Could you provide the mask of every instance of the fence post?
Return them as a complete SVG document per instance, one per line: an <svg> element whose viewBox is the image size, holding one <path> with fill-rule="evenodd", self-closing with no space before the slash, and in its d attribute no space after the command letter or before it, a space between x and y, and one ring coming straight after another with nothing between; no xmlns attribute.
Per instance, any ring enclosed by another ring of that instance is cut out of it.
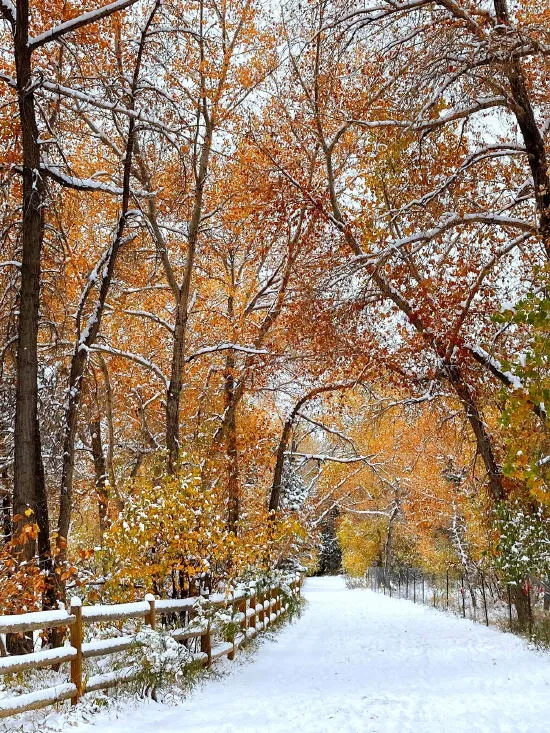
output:
<svg viewBox="0 0 550 733"><path fill-rule="evenodd" d="M446 608L448 611L449 605L449 572L447 568L446 573Z"/></svg>
<svg viewBox="0 0 550 733"><path fill-rule="evenodd" d="M416 603L416 571L413 571L413 602Z"/></svg>
<svg viewBox="0 0 550 733"><path fill-rule="evenodd" d="M465 603L465 593L464 580L464 576L462 573L461 578L461 587L462 605L463 617L466 618Z"/></svg>
<svg viewBox="0 0 550 733"><path fill-rule="evenodd" d="M488 613L486 596L484 578L483 574L481 574L481 579L482 595L484 607L485 618L486 626L489 626Z"/></svg>
<svg viewBox="0 0 550 733"><path fill-rule="evenodd" d="M149 605L149 611L145 618L145 622L153 629L157 628L156 627L155 598L153 594L146 594L145 600Z"/></svg>
<svg viewBox="0 0 550 733"><path fill-rule="evenodd" d="M77 690L75 695L71 700L71 705L76 705L83 692L83 664L82 649L83 633L82 610L82 604L81 599L77 597L72 597L71 602L70 612L76 619L70 627L70 640L71 646L75 648L77 653L75 658L71 660L70 671L71 683L75 685Z"/></svg>
<svg viewBox="0 0 550 733"><path fill-rule="evenodd" d="M241 628L246 637L246 632L248 627L247 606L247 599L245 598L239 602L238 607L239 613L242 613L244 617L241 621Z"/></svg>
<svg viewBox="0 0 550 733"><path fill-rule="evenodd" d="M208 621L206 631L200 636L200 642L201 652L207 654L207 666L210 667L212 662L211 645L211 638L210 621Z"/></svg>
<svg viewBox="0 0 550 733"><path fill-rule="evenodd" d="M408 567L405 572L406 574L406 598L408 601L409 597L409 574Z"/></svg>
<svg viewBox="0 0 550 733"><path fill-rule="evenodd" d="M532 634L533 618L531 598L531 583L529 578L527 581L527 591L528 613L528 629L530 638Z"/></svg>
<svg viewBox="0 0 550 733"><path fill-rule="evenodd" d="M232 651L227 654L228 660L234 660L236 651L235 640L237 632L235 631L232 641ZM234 590L232 593L233 598L230 604L231 622L234 623L234 619L237 607L234 600Z"/></svg>
<svg viewBox="0 0 550 733"><path fill-rule="evenodd" d="M249 623L250 628L256 629L256 614L257 598L255 590L250 599L250 608L254 610L254 614L250 616Z"/></svg>
<svg viewBox="0 0 550 733"><path fill-rule="evenodd" d="M258 621L260 625L260 630L265 630L265 611L264 607L265 593L260 593L258 596L258 603L262 606L258 614Z"/></svg>

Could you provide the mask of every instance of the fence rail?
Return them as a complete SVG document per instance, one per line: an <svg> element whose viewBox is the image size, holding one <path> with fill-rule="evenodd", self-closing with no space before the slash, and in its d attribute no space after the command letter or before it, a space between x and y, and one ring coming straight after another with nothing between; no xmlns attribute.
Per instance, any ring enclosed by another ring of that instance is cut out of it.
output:
<svg viewBox="0 0 550 733"><path fill-rule="evenodd" d="M281 586L273 586L262 592L239 591L228 596L218 594L206 597L159 600L148 594L142 602L97 606L82 606L79 598L72 599L70 611L51 611L14 615L0 616L0 634L14 634L66 626L69 632L69 645L53 649L46 649L26 654L0 658L0 676L70 663L69 680L65 683L27 693L0 699L0 719L24 712L42 708L70 699L75 705L82 695L94 691L108 689L136 679L136 669L127 668L86 678L84 668L86 659L104 657L131 649L137 643L133 635L84 642L86 627L108 622L123 622L133 619L143 619L144 623L154 629L160 621L166 627L176 616L178 627L169 631L175 640L186 644L193 639L200 644L200 650L193 654L193 660L207 667L223 656L233 659L239 647L286 613L289 608L289 598ZM228 609L238 630L231 641L220 642L214 648L215 632L209 622L200 629L189 627L197 612L194 605L200 598L202 609ZM301 578L296 576L289 584L291 593L295 598L300 596Z"/></svg>

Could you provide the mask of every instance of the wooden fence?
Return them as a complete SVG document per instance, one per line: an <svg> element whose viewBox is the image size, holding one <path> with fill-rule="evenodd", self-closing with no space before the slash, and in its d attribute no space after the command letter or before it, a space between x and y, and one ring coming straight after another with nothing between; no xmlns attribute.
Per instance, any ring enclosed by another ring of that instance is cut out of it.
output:
<svg viewBox="0 0 550 733"><path fill-rule="evenodd" d="M27 654L0 658L0 674L3 675L70 663L70 679L65 683L19 695L0 699L0 718L45 707L69 699L75 704L83 694L114 687L121 683L132 681L137 676L135 668L127 668L86 678L85 660L95 657L103 657L128 650L136 644L135 635L130 635L85 642L84 627L107 622L122 622L132 619L141 619L153 629L160 623L165 625L176 617L180 622L179 627L170 631L171 637L187 645L191 639L200 640L200 650L193 654L193 661L202 663L206 668L221 657L234 658L237 650L246 640L254 637L287 612L289 607L288 597L279 586L274 586L262 593L236 592L229 597L219 594L201 598L202 609L228 609L237 629L232 641L219 643L213 647L215 630L208 621L205 627L194 628L191 622L197 615L195 604L199 598L157 600L148 594L143 601L116 605L82 606L79 598L73 599L70 610L52 611L0 616L0 634L22 633L57 627L69 627L69 645L53 649L47 649ZM301 580L297 577L289 585L292 595L299 597Z"/></svg>

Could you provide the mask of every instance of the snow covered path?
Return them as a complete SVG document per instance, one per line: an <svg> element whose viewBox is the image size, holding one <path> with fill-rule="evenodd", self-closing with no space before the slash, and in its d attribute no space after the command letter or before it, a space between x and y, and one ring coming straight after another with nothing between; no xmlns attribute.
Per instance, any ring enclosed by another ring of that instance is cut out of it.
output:
<svg viewBox="0 0 550 733"><path fill-rule="evenodd" d="M92 724L72 729L76 733L309 733L394 733L413 732L546 733L550 730L550 654L533 651L519 638L403 600L393 599L364 590L347 590L341 578L320 578L307 580L305 594L309 603L301 618L261 645L252 658L241 657L244 663L233 662L230 673L209 681L175 708L151 704L132 709L126 707L117 720L101 716Z"/></svg>

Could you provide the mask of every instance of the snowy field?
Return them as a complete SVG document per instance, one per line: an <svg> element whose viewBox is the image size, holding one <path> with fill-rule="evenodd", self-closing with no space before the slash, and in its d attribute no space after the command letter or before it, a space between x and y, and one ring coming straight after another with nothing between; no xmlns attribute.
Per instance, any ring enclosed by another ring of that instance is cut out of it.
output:
<svg viewBox="0 0 550 733"><path fill-rule="evenodd" d="M519 638L404 600L393 599L361 589L347 591L341 578L308 579L305 589L308 605L301 618L284 628L274 639L266 639L252 658L242 654L241 661L232 663L227 674L207 681L176 708L152 703L118 709L116 720L110 712L96 717L94 723L71 728L74 733L238 733L371 733L433 732L548 733L550 729L550 654L535 651Z"/></svg>

